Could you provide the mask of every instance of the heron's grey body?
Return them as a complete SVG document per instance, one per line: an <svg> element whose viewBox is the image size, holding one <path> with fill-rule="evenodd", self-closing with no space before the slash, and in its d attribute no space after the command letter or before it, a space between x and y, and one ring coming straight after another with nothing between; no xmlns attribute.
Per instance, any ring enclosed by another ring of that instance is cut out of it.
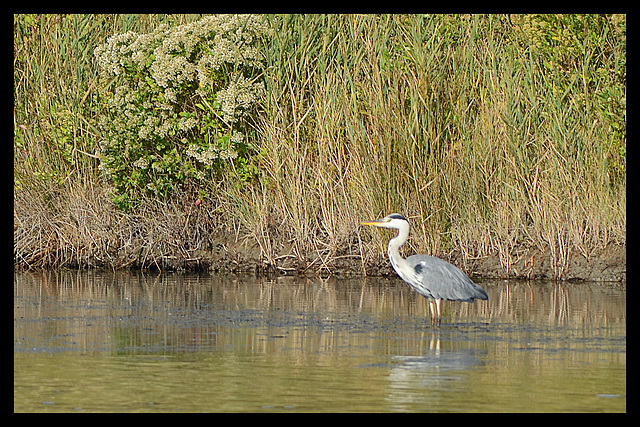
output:
<svg viewBox="0 0 640 427"><path fill-rule="evenodd" d="M487 300L488 296L484 290L472 281L457 267L442 259L426 255L414 255L404 259L399 255L399 248L406 242L409 232L409 223L402 215L393 213L382 219L361 223L365 225L372 225L380 227L398 229L398 235L389 241L388 252L390 261L394 269L403 280L419 293L430 300L432 320L440 322L441 316L441 300L452 300L472 303L476 299Z"/></svg>
<svg viewBox="0 0 640 427"><path fill-rule="evenodd" d="M406 262L413 267L419 279L417 282L409 283L415 290L425 297L435 299L461 301L471 303L476 299L487 300L487 293L479 286L473 282L457 267L439 258L425 255L414 255L407 258Z"/></svg>

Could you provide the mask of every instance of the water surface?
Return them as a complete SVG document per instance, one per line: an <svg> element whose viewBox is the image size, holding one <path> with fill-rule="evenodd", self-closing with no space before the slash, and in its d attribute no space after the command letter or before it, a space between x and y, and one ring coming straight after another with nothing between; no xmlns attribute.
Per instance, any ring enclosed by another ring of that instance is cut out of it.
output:
<svg viewBox="0 0 640 427"><path fill-rule="evenodd" d="M208 275L73 272L14 273L14 408L15 412L166 411L260 411L264 412L393 411L425 412L585 411L626 411L626 289L620 285L481 281L490 299L472 304L447 302L441 328L431 327L427 302L398 279L328 279L235 277Z"/></svg>

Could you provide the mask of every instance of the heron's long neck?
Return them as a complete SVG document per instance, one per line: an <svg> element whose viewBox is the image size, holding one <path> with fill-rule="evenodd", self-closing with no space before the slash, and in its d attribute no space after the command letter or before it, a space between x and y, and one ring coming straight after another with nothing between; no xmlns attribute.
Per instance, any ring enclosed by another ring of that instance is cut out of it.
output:
<svg viewBox="0 0 640 427"><path fill-rule="evenodd" d="M390 261L394 269L402 278L406 280L404 273L410 271L409 267L406 263L406 260L401 257L399 253L399 249L406 241L408 237L409 232L409 228L408 224L398 229L398 235L394 238L390 240L388 247L388 253Z"/></svg>

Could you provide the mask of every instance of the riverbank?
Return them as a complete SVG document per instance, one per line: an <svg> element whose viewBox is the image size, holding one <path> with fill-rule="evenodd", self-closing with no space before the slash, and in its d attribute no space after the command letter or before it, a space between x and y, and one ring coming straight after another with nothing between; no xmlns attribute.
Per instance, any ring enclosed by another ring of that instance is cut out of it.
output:
<svg viewBox="0 0 640 427"><path fill-rule="evenodd" d="M14 15L14 265L18 268L201 269L269 271L292 274L392 274L385 256L389 231L362 228L359 222L398 212L408 218L413 227L403 255L419 253L443 256L472 275L620 281L626 274L626 15L268 15L264 16L134 15L26 15Z"/></svg>
<svg viewBox="0 0 640 427"><path fill-rule="evenodd" d="M164 257L162 261L168 268L202 268L212 270L230 272L255 271L283 274L296 274L346 277L359 275L376 276L396 276L385 253L372 254L365 260L358 254L347 254L327 259L312 255L302 260L289 253L284 253L275 257L272 264L261 258L259 247L248 245L221 245L217 249L208 253L201 253L196 257L187 260L177 256ZM508 267L502 264L499 255L495 254L465 260L460 253L438 255L464 270L471 277L479 278L542 279L558 279L572 281L590 281L613 282L626 281L626 245L611 245L605 248L593 251L588 258L574 251L567 255L565 266L554 265L551 254L534 249L520 253Z"/></svg>
<svg viewBox="0 0 640 427"><path fill-rule="evenodd" d="M69 186L51 192L45 197L49 203L36 204L42 197L35 198L22 191L16 192L14 200L14 267L18 269L85 268L211 271L235 273L248 272L287 274L351 276L365 275L378 276L395 275L386 257L386 243L393 233L389 232L373 236L370 229L354 225L342 245L330 247L326 240L318 239L305 245L315 249L308 251L293 238L295 229L271 223L258 230L252 230L222 213L223 209L195 203L185 194L170 203L144 203L136 213L123 213L108 200L108 190L90 182L71 182ZM449 252L429 252L455 264L472 277L487 278L546 279L597 281L626 281L626 244L611 243L605 247L586 249L576 246L565 246L561 252L522 246L512 248L510 252L467 253L460 246ZM404 250L404 257L420 251L411 248L419 245L412 236Z"/></svg>
<svg viewBox="0 0 640 427"><path fill-rule="evenodd" d="M349 254L325 260L318 256L301 260L289 254L283 254L275 257L273 265L259 258L259 247L233 246L220 245L217 250L186 260L174 256L162 258L165 265L171 268L203 268L211 270L235 272L250 271L276 272L280 274L335 275L340 277L361 275L374 276L395 276L394 272L385 253L375 254L365 261L357 254ZM507 270L502 264L499 255L489 255L465 261L459 253L440 256L463 269L470 277L481 278L539 279L557 279L557 268L552 261L551 254L534 249L521 253ZM575 252L569 254L560 279L572 281L590 281L613 282L626 281L626 245L611 245L603 249L596 250L587 258L582 254Z"/></svg>

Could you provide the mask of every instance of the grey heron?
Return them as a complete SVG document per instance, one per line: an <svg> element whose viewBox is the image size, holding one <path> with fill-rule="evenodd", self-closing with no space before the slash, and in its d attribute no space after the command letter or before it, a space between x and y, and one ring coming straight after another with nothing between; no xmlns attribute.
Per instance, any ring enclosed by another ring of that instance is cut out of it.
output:
<svg viewBox="0 0 640 427"><path fill-rule="evenodd" d="M423 296L429 299L432 323L440 324L441 320L442 300L448 300L462 301L472 303L474 299L487 300L488 296L484 289L472 281L457 267L448 262L436 257L425 255L412 255L405 259L400 256L399 249L407 240L410 228L408 220L400 214L394 213L380 219L360 223L363 225L367 225L398 230L398 235L388 243L388 253L391 264L396 272L406 283Z"/></svg>

